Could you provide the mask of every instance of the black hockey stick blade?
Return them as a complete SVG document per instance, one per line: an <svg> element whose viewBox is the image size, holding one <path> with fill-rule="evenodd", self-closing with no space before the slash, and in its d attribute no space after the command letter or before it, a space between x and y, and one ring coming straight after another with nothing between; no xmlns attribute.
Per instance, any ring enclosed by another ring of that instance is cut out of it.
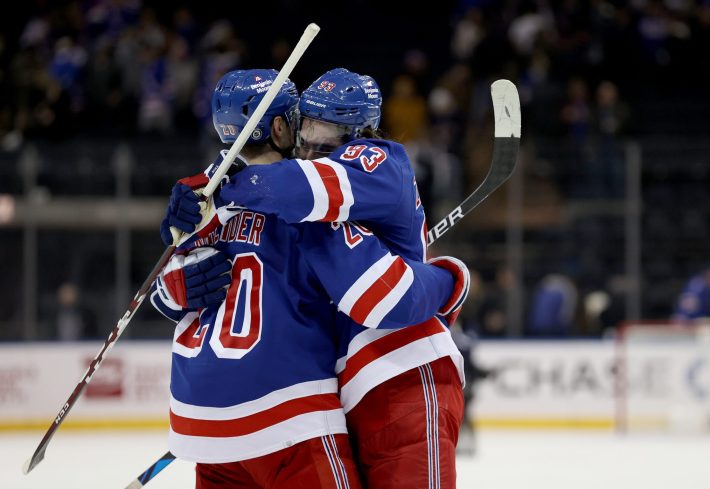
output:
<svg viewBox="0 0 710 489"><path fill-rule="evenodd" d="M105 355L115 344L148 294L153 283L167 263L176 248L176 245L170 245L165 250L140 288L133 298L126 311L112 331L100 351L91 363L82 379L77 385L51 424L31 458L23 464L22 471L26 475L44 459L47 447L57 430L73 407L82 395L84 390L103 361ZM247 166L243 160L238 159L230 167L230 174L240 171Z"/></svg>
<svg viewBox="0 0 710 489"><path fill-rule="evenodd" d="M132 300L124 314L111 332L100 351L92 361L83 377L64 404L48 429L34 453L23 465L22 469L24 474L28 474L38 464L44 459L47 447L57 430L73 407L77 402L96 371L100 367L105 355L115 344L150 290L152 284L172 255L176 246L168 246Z"/></svg>
<svg viewBox="0 0 710 489"><path fill-rule="evenodd" d="M458 221L481 203L509 178L515 169L520 144L521 126L520 104L517 90L514 84L507 80L497 80L491 86L491 95L493 103L495 124L495 136L492 160L488 173L482 183L458 206L428 232L427 244L430 245L444 234Z"/></svg>
<svg viewBox="0 0 710 489"><path fill-rule="evenodd" d="M125 489L139 489L143 487L172 462L177 458L169 451L163 455L145 471L129 484Z"/></svg>
<svg viewBox="0 0 710 489"><path fill-rule="evenodd" d="M178 244L181 235L177 232L176 243L167 248L140 289L136 294L128 309L109 335L101 350L91 363L87 371L59 412L52 424L47 431L33 455L23 465L23 471L26 475L44 458L47 446L68 413L80 397L95 371L100 367L105 353L112 348L145 298L155 280L169 259ZM203 195L210 196L231 166L237 155L242 149L252 131L256 126L286 79L320 30L317 24L311 23L307 27L274 81L247 121L244 128L232 145L229 151L205 187Z"/></svg>

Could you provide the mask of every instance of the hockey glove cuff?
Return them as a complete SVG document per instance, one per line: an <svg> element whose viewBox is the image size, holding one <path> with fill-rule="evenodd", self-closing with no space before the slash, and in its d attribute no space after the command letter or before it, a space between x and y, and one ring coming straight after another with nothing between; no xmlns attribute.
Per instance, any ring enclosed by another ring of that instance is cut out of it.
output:
<svg viewBox="0 0 710 489"><path fill-rule="evenodd" d="M198 248L185 255L174 255L160 274L156 282L157 288L161 299L172 309L198 309L221 303L226 296L226 290L231 283L231 263L225 254L213 248Z"/></svg>
<svg viewBox="0 0 710 489"><path fill-rule="evenodd" d="M450 272L454 279L454 286L452 294L446 303L439 309L438 313L443 315L449 325L454 324L461 310L469 291L470 285L470 273L467 266L461 260L448 256L442 256L428 260L429 264L442 268Z"/></svg>

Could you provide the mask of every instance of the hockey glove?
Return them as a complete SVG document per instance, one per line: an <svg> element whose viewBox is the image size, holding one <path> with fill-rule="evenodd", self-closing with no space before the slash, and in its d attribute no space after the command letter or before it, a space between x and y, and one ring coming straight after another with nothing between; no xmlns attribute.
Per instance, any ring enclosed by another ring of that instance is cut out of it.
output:
<svg viewBox="0 0 710 489"><path fill-rule="evenodd" d="M198 248L185 255L174 255L160 274L156 282L158 291L164 302L174 309L198 309L222 303L226 296L226 290L231 283L231 264L227 257L224 253L212 248Z"/></svg>
<svg viewBox="0 0 710 489"><path fill-rule="evenodd" d="M470 273L466 265L461 261L453 257L444 256L428 259L429 264L442 268L450 272L454 278L454 286L453 291L446 304L439 309L438 313L442 315L450 326L454 324L461 310L469 291L470 283Z"/></svg>
<svg viewBox="0 0 710 489"><path fill-rule="evenodd" d="M161 238L166 245L173 244L173 237L170 230L171 226L176 228L183 232L188 233L194 232L196 225L200 223L202 219L200 204L200 197L188 186L183 183L179 182L173 187L166 215L161 224L160 231Z"/></svg>
<svg viewBox="0 0 710 489"><path fill-rule="evenodd" d="M222 152L216 162L209 167L205 172L179 180L173 188L166 215L161 224L160 230L161 238L166 245L173 244L173 237L170 228L174 227L184 233L194 233L197 227L197 236L192 237L189 241L206 236L220 224L232 217L237 212L217 212L227 204L222 202L219 195L219 187L215 192L211 199L205 200L201 193L202 189L208 184L211 175L216 171L226 152ZM243 157L238 155L230 172L238 171L249 164ZM222 184L228 181L228 176L224 176ZM181 248L185 248L187 243L183 242ZM218 214L220 218L215 218ZM231 211L242 209L238 208Z"/></svg>

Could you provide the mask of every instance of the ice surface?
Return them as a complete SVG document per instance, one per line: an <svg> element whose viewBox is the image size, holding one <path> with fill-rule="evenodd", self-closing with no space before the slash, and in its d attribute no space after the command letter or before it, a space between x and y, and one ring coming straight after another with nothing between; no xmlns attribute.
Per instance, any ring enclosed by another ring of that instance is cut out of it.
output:
<svg viewBox="0 0 710 489"><path fill-rule="evenodd" d="M710 436L629 435L625 436L596 432L515 432L483 431L476 440L476 455L472 458L461 457L458 462L458 489L631 489L710 489ZM166 434L161 432L64 432L59 431L50 444L45 459L27 477L21 474L22 464L33 452L43 433L0 433L0 489L66 488L71 489L123 489L161 455L166 451ZM194 465L176 460L145 487L153 489L186 489L194 487Z"/></svg>

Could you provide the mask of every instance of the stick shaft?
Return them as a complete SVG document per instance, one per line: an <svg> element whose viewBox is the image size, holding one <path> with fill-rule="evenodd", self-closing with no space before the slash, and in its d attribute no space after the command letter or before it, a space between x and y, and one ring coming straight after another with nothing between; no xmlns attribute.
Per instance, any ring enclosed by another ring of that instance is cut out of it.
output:
<svg viewBox="0 0 710 489"><path fill-rule="evenodd" d="M101 364L106 353L112 348L127 326L147 295L153 283L172 255L180 239L175 239L173 245L168 246L132 300L129 306L112 331L99 352L89 366L85 374L62 407L37 447L31 458L27 460L23 466L23 471L26 475L39 463L44 459L46 448L59 427L78 400L94 374ZM242 148L289 75L321 28L313 23L308 25L303 34L272 85L269 89L215 173L213 174L203 192L207 198L212 194Z"/></svg>
<svg viewBox="0 0 710 489"><path fill-rule="evenodd" d="M277 76L271 85L230 148L228 152L202 191L203 198L208 199L213 194L222 179L226 174L236 158L241 151L254 130L280 90L285 80L289 76L304 53L320 30L320 27L311 22L307 27ZM173 244L179 245L187 239L189 235L172 226ZM210 215L205 214L202 223L198 224L198 228L204 224Z"/></svg>
<svg viewBox="0 0 710 489"><path fill-rule="evenodd" d="M81 396L92 377L103 361L105 355L114 345L123 332L149 292L152 284L171 256L176 247L168 246L130 303L126 311L111 332L99 352L91 362L86 372L58 413L53 422L48 429L31 458L26 463L23 470L25 474L31 471L37 464L43 460L47 446L63 421Z"/></svg>
<svg viewBox="0 0 710 489"><path fill-rule="evenodd" d="M445 233L464 216L474 209L508 179L515 169L520 143L521 127L520 104L518 94L514 84L507 80L498 80L491 85L491 95L493 103L495 123L495 136L493 154L489 170L484 180L466 199L428 232L426 244L431 245Z"/></svg>
<svg viewBox="0 0 710 489"><path fill-rule="evenodd" d="M208 197L212 195L222 178L226 173L238 154L240 153L255 128L278 93L285 80L291 73L298 62L320 29L316 24L310 24L306 29L300 39L269 89L240 133L214 175L206 186L203 191L203 196Z"/></svg>
<svg viewBox="0 0 710 489"><path fill-rule="evenodd" d="M177 458L169 451L163 455L146 470L130 483L125 489L139 489L143 487L151 480Z"/></svg>

